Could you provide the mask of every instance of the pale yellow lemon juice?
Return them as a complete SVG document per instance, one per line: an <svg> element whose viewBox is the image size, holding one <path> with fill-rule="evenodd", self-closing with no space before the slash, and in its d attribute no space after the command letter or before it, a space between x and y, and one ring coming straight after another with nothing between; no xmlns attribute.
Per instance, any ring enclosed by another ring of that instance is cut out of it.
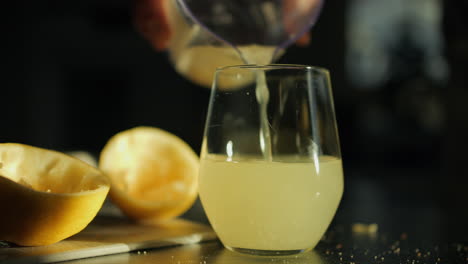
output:
<svg viewBox="0 0 468 264"><path fill-rule="evenodd" d="M343 181L341 160L333 157L321 157L317 166L311 162L287 162L290 158L284 157L285 162L277 162L249 159L232 162L226 161L228 157L216 156L208 156L201 160L199 189L204 207L212 225L222 242L232 248L244 248L273 251L280 250L300 250L313 248L320 239L331 221L339 203L343 189Z"/></svg>
<svg viewBox="0 0 468 264"><path fill-rule="evenodd" d="M260 64L266 64L271 63L275 47L271 46L251 45L239 46L238 50L242 53L243 59L235 49L229 46L199 45L198 46L184 47L177 48L177 46L171 48L171 59L173 60L176 70L190 80L200 85L207 87L211 87L213 79L213 75L217 68L227 66L245 64L243 63Z"/></svg>

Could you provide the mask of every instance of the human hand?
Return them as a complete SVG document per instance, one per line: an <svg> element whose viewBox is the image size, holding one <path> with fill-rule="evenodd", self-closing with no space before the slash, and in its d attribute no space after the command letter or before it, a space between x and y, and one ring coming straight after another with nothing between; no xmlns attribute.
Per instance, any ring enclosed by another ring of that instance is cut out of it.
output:
<svg viewBox="0 0 468 264"><path fill-rule="evenodd" d="M310 19L314 19L314 16L317 16L321 6L323 0L283 0L283 22L286 32L295 32L302 27L306 25L310 24ZM301 46L307 46L310 42L310 32L306 32L295 41L296 45Z"/></svg>
<svg viewBox="0 0 468 264"><path fill-rule="evenodd" d="M136 28L152 45L158 52L167 49L169 41L171 36L171 32L167 15L168 15L168 4L170 4L168 0L134 0L134 12L133 17Z"/></svg>

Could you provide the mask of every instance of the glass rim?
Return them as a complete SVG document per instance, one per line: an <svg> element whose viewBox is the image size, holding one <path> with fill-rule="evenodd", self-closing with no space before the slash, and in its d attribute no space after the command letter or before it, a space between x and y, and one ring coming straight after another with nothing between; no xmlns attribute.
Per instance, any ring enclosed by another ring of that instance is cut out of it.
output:
<svg viewBox="0 0 468 264"><path fill-rule="evenodd" d="M243 64L239 65L232 65L220 67L216 68L216 72L237 68L238 69L257 69L261 70L288 69L302 70L311 71L316 71L329 74L329 70L323 67L307 65L299 64Z"/></svg>

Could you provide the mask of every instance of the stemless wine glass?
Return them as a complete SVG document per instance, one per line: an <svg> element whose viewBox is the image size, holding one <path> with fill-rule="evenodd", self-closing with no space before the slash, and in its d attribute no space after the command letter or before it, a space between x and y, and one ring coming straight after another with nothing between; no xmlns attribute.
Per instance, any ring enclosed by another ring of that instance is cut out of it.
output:
<svg viewBox="0 0 468 264"><path fill-rule="evenodd" d="M300 253L314 248L328 227L340 202L343 190L343 175L339 143L328 71L317 67L297 65L241 65L217 69L213 83L201 153L200 180L199 190L201 201L211 225L226 248L238 252L259 255L284 255Z"/></svg>

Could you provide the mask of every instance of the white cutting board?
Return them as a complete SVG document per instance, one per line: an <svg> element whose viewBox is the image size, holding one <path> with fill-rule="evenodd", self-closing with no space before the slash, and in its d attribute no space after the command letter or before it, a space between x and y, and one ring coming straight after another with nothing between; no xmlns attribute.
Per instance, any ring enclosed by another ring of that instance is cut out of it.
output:
<svg viewBox="0 0 468 264"><path fill-rule="evenodd" d="M122 253L131 251L175 245L180 245L212 240L216 240L216 235L209 226L181 219L176 219L156 225L151 226L147 226L134 223L117 216L99 216L94 219L92 223L81 232L76 235L57 243L51 245L38 247L18 247L0 248L0 263L49 263L83 258Z"/></svg>

